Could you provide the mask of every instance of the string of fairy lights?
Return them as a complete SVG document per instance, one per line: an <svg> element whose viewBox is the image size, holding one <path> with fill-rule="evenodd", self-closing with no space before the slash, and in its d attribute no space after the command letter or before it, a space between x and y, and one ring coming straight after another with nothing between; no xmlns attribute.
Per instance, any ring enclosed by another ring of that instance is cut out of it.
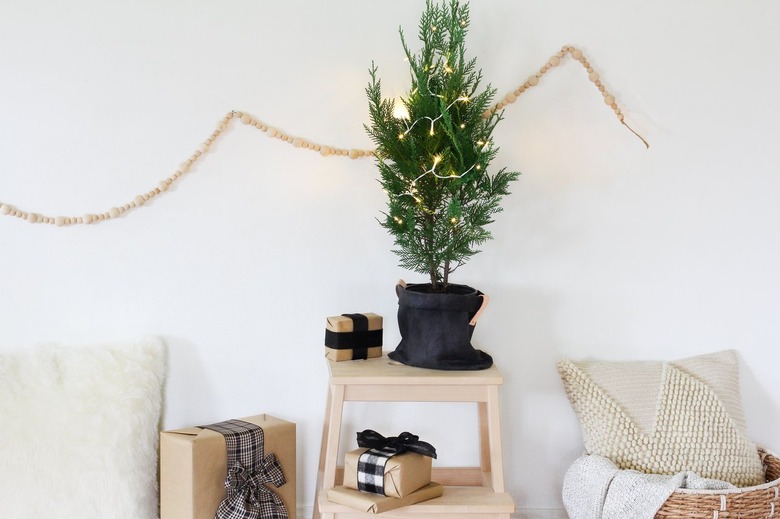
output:
<svg viewBox="0 0 780 519"><path fill-rule="evenodd" d="M372 157L376 154L374 149L345 148L317 143L305 138L288 134L244 112L234 110L227 113L217 124L213 132L199 145L195 151L168 176L160 181L151 189L135 196L125 204L113 206L103 212L87 213L77 216L50 216L39 212L24 210L9 202L0 201L0 215L13 217L29 223L62 226L95 224L120 217L141 207L164 193L175 183L192 171L197 162L202 158L236 119L265 133L268 137L280 140L295 147L319 153L323 157L333 156L354 159ZM608 92L600 77L579 49L566 45L555 54L535 73L516 89L505 95L502 100L482 115L488 119L493 113L513 103L527 90L537 85L544 74L561 63L566 54L582 65L588 73L588 78L597 88L603 97L604 102L612 109L619 121L640 139L649 149L649 144L625 122L625 118L613 95ZM419 181L424 175L433 175L439 178L459 178L475 169L480 170L479 164L475 164L460 174L453 173L443 174L436 171L442 157L434 156L431 165L415 181ZM419 122L427 119L430 124L430 132L434 131L435 124L442 116L435 118L425 117L407 124L405 132L398 136L402 139ZM448 108L459 102L469 102L469 97L464 95L454 100ZM492 143L479 141L477 145L486 147ZM415 196L413 181L408 195Z"/></svg>

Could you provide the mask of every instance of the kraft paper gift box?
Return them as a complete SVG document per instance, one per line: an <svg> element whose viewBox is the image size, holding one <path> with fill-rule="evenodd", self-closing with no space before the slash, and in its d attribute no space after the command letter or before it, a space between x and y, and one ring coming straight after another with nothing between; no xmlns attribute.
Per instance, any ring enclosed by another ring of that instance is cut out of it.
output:
<svg viewBox="0 0 780 519"><path fill-rule="evenodd" d="M384 469L384 495L388 497L402 498L407 496L431 483L432 458L415 452L406 452L389 457ZM367 448L361 448L345 453L343 487L358 490L358 464L360 455L367 451Z"/></svg>
<svg viewBox="0 0 780 519"><path fill-rule="evenodd" d="M197 427L160 432L160 493L161 519L213 519L218 506L226 496L225 481L227 473L227 455L225 439L219 432ZM281 465L286 483L279 487L269 486L282 500L291 519L296 518L296 424L264 414L239 419L257 425L263 430L265 455L274 453Z"/></svg>
<svg viewBox="0 0 780 519"><path fill-rule="evenodd" d="M341 486L326 490L329 501L343 505L365 513L380 513L429 500L442 496L445 488L439 483L433 482L402 498L396 498L362 492Z"/></svg>
<svg viewBox="0 0 780 519"><path fill-rule="evenodd" d="M326 321L325 348L325 355L327 359L334 361L345 361L381 357L382 349L383 317L373 313L363 313L361 314L346 314L328 317Z"/></svg>

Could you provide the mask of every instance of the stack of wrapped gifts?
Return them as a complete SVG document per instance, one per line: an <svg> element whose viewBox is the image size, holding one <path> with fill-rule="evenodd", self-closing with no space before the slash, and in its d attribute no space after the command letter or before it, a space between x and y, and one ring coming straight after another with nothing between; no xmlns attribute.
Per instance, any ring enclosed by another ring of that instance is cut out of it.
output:
<svg viewBox="0 0 780 519"><path fill-rule="evenodd" d="M442 496L443 486L431 481L432 458L436 458L435 448L427 442L420 441L418 436L405 432L396 437L386 438L372 430L366 430L357 434L358 449L348 452L345 456L343 485L327 490L329 500L363 512L372 513L379 513Z"/></svg>

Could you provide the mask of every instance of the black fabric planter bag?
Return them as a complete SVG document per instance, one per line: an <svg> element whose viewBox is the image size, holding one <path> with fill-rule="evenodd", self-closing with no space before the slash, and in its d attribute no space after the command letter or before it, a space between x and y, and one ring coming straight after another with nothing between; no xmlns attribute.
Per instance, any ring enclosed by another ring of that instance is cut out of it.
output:
<svg viewBox="0 0 780 519"><path fill-rule="evenodd" d="M398 323L401 336L401 341L395 350L388 355L391 359L407 365L438 370L479 370L489 368L493 362L492 357L483 351L477 350L471 345L471 339L477 320L488 301L488 297L477 290L464 285L449 285L450 293L430 293L430 284L405 284L401 281L396 287L398 298Z"/></svg>

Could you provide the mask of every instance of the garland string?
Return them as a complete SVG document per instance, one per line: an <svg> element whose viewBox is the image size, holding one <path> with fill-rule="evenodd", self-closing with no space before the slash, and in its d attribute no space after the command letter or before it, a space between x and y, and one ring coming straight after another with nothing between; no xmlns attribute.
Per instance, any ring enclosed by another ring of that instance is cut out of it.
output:
<svg viewBox="0 0 780 519"><path fill-rule="evenodd" d="M168 177L162 180L152 189L145 193L137 195L124 205L112 207L106 211L97 213L87 213L80 216L51 216L19 209L10 203L0 202L0 215L12 216L31 223L40 223L61 226L80 224L93 224L119 217L128 212L138 208L160 195L192 169L195 164L220 137L236 117L246 125L250 125L265 133L269 137L281 140L297 148L301 148L320 153L323 157L334 156L347 157L354 159L374 156L374 151L356 148L346 149L328 145L314 143L306 138L289 135L244 112L233 110L225 115L218 123L211 135ZM614 96L609 93L601 81L599 75L592 67L581 51L571 46L565 46L555 54L534 74L515 90L509 93L499 102L484 113L483 117L488 118L493 112L504 109L508 105L513 103L527 90L538 85L541 78L551 69L559 65L566 54L581 63L588 73L588 77L602 94L605 103L613 110L619 121L635 135L649 148L648 142L625 122L623 113L617 104Z"/></svg>

